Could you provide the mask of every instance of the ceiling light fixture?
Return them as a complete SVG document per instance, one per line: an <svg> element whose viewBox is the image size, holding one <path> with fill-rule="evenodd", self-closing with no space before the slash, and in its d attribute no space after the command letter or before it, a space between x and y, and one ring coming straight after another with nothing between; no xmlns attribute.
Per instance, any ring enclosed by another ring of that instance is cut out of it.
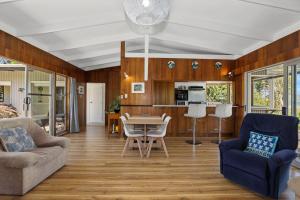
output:
<svg viewBox="0 0 300 200"><path fill-rule="evenodd" d="M150 0L143 0L142 5L146 8L150 6Z"/></svg>
<svg viewBox="0 0 300 200"><path fill-rule="evenodd" d="M148 70L149 48L149 42L150 40L149 35L157 33L161 31L165 28L165 22L169 15L170 6L169 4L169 0L124 0L124 4L123 4L127 22L131 29L136 33L144 35L145 50L144 63L144 78L146 82L148 79Z"/></svg>

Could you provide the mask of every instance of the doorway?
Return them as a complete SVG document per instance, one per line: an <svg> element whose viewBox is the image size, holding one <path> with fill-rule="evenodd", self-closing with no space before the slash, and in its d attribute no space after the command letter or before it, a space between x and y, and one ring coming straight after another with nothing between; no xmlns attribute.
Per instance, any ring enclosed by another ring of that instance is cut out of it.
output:
<svg viewBox="0 0 300 200"><path fill-rule="evenodd" d="M105 125L105 83L87 83L87 125Z"/></svg>

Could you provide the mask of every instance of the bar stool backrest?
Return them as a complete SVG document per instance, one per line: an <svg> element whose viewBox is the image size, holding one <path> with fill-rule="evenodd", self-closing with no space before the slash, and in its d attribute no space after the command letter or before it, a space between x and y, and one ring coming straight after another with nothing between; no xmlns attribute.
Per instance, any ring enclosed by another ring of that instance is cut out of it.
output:
<svg viewBox="0 0 300 200"><path fill-rule="evenodd" d="M223 118L227 118L232 116L232 104L217 104L216 106L215 115L216 117Z"/></svg>
<svg viewBox="0 0 300 200"><path fill-rule="evenodd" d="M206 116L206 104L190 104L188 108L188 115L189 117L198 118L202 118Z"/></svg>

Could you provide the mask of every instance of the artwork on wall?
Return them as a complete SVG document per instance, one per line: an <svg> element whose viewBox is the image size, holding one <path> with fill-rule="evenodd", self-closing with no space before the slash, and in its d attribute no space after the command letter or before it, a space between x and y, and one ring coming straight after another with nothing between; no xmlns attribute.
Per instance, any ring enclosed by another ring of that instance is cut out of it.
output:
<svg viewBox="0 0 300 200"><path fill-rule="evenodd" d="M192 63L192 69L194 70L198 69L199 65L198 61L197 60L193 60Z"/></svg>
<svg viewBox="0 0 300 200"><path fill-rule="evenodd" d="M222 67L224 65L220 62L216 62L215 64L215 68L218 70L220 70Z"/></svg>
<svg viewBox="0 0 300 200"><path fill-rule="evenodd" d="M168 61L168 68L171 69L175 68L176 64L174 61Z"/></svg>
<svg viewBox="0 0 300 200"><path fill-rule="evenodd" d="M0 102L4 102L4 86L0 86Z"/></svg>
<svg viewBox="0 0 300 200"><path fill-rule="evenodd" d="M145 86L144 82L134 82L136 83L132 83L131 89L132 93L145 93Z"/></svg>

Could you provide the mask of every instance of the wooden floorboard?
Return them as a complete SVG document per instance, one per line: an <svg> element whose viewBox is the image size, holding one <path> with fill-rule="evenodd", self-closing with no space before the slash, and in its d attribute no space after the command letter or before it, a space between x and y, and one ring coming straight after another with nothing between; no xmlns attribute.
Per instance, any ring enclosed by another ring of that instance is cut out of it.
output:
<svg viewBox="0 0 300 200"><path fill-rule="evenodd" d="M70 158L67 165L59 171L50 177L26 195L21 197L5 196L0 196L0 200L108 200L115 199L122 200L157 199L168 200L181 199L179 200L220 199L226 199L230 200L241 199L265 199L265 198L227 180L219 173L219 154L217 145L213 144L208 141L204 141L202 145L193 149L191 145L185 143L184 138L167 138L166 142L170 157L166 159L163 150L156 149L152 150L151 155L149 159L141 159L137 150L129 150L124 158L120 157L125 141L122 139L114 137L108 139L104 133L105 131L103 127L88 127L86 131L79 134L67 135L71 139ZM294 199L294 194L288 190L282 195L281 199ZM299 172L293 170L293 175L299 175Z"/></svg>

